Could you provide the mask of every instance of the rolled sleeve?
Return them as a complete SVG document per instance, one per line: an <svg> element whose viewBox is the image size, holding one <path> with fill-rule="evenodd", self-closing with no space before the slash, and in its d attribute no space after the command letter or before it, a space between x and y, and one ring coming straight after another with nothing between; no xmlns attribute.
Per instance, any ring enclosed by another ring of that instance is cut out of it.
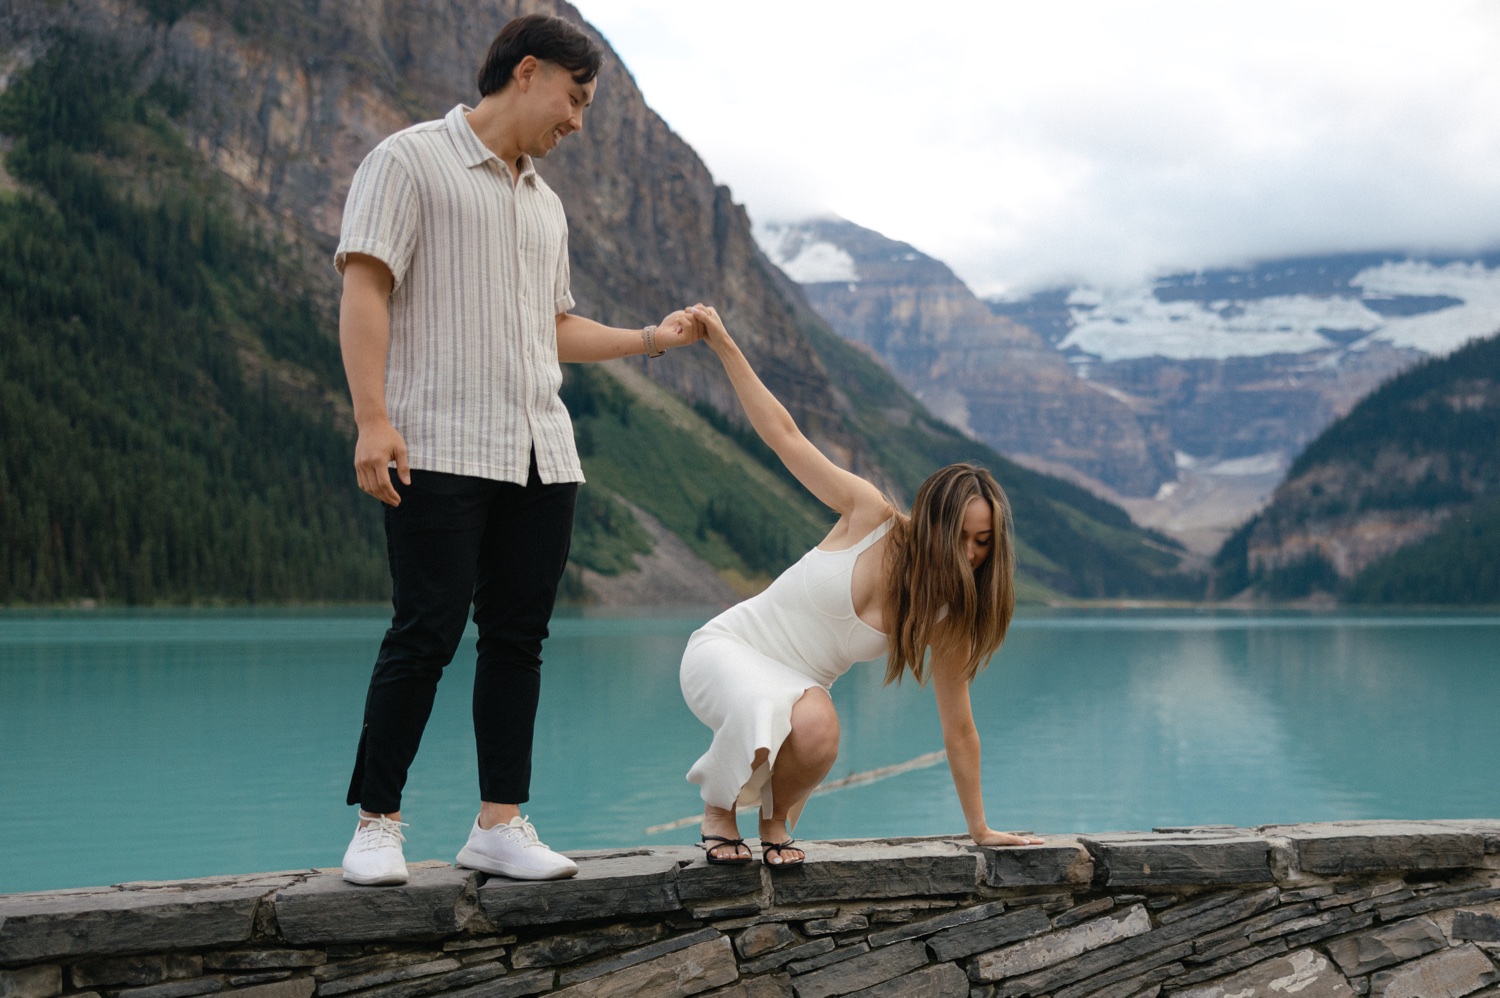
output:
<svg viewBox="0 0 1500 998"><path fill-rule="evenodd" d="M400 286L407 272L417 241L419 208L409 171L386 145L382 144L372 151L361 164L352 182L342 221L341 239L334 258L335 268L342 274L350 253L367 255L378 259L390 269L395 286Z"/></svg>
<svg viewBox="0 0 1500 998"><path fill-rule="evenodd" d="M568 313L577 304L570 292L570 269L567 231L564 229L560 245L554 283L554 314Z"/></svg>

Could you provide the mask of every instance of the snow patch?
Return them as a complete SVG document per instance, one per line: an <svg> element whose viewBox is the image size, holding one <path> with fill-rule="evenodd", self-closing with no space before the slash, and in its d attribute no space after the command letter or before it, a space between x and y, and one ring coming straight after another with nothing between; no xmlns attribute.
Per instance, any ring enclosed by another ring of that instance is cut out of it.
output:
<svg viewBox="0 0 1500 998"><path fill-rule="evenodd" d="M1387 318L1379 329L1367 338L1438 355L1445 355L1471 341L1500 331L1500 270L1489 270L1479 263L1454 262L1440 267L1424 261L1390 262L1361 272L1350 281L1352 285L1362 288L1365 293L1404 296L1447 296L1461 300L1462 304L1437 311L1413 316Z"/></svg>
<svg viewBox="0 0 1500 998"><path fill-rule="evenodd" d="M1061 349L1076 348L1108 362L1153 356L1182 360L1200 358L1220 359L1281 353L1301 353L1332 348L1336 345L1319 331L1323 329L1354 329L1375 333L1385 320L1353 299L1298 295L1244 301L1233 309L1217 301L1218 310L1194 300L1159 301L1149 286L1111 294L1075 292L1068 300L1075 325L1059 345Z"/></svg>
<svg viewBox="0 0 1500 998"><path fill-rule="evenodd" d="M1476 262L1438 265L1423 261L1399 261L1367 269L1351 280L1350 285L1366 296L1450 297L1462 303L1412 316L1381 316L1352 295L1313 296L1304 294L1206 303L1192 300L1159 301L1150 286L1110 292L1080 287L1066 300L1075 325L1058 347L1076 349L1106 362L1155 356L1178 360L1207 359L1337 350L1341 344L1325 334L1333 332L1356 351L1377 341L1441 356L1472 340L1500 332L1500 271Z"/></svg>
<svg viewBox="0 0 1500 998"><path fill-rule="evenodd" d="M801 227L793 225L755 224L752 231L756 241L764 253L791 279L800 284L839 282L854 283L860 280L854 260L848 252L830 242L813 239Z"/></svg>

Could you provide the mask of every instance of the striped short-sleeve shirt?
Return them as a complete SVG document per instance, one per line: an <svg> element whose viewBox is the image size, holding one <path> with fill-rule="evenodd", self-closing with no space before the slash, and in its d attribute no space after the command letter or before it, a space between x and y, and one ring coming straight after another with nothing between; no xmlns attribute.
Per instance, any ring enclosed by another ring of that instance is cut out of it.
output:
<svg viewBox="0 0 1500 998"><path fill-rule="evenodd" d="M356 173L347 200L334 264L342 273L348 253L366 254L382 261L394 275L385 392L390 420L407 442L410 467L525 484L533 447L542 482L583 481L569 414L560 399L561 371L557 355L556 316L575 306L570 293L566 219L561 202L524 156L519 179L475 135L460 104L442 120L417 124L387 138L368 154Z"/></svg>

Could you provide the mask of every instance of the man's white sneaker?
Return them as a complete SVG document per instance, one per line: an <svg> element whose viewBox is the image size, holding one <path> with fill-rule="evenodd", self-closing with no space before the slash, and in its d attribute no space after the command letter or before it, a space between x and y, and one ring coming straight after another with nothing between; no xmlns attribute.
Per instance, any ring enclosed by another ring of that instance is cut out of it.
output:
<svg viewBox="0 0 1500 998"><path fill-rule="evenodd" d="M343 859L343 880L360 885L400 885L409 881L401 845L405 841L401 830L406 824L381 815L373 819L360 818L370 823L357 829Z"/></svg>
<svg viewBox="0 0 1500 998"><path fill-rule="evenodd" d="M518 816L505 825L498 824L487 830L480 828L477 817L465 847L457 854L457 864L463 867L523 880L549 880L570 877L577 873L578 868L574 862L541 843L533 826L525 816Z"/></svg>

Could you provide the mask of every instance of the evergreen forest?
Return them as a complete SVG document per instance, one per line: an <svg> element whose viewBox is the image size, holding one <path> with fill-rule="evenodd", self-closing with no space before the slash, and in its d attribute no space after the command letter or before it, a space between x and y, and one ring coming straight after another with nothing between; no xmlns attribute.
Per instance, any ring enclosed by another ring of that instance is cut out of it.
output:
<svg viewBox="0 0 1500 998"><path fill-rule="evenodd" d="M1298 598L1320 591L1357 604L1448 605L1500 605L1500 439L1500 335L1469 343L1446 357L1431 359L1389 380L1316 438L1295 461L1271 505L1230 537L1214 560L1220 592L1227 595L1251 585L1268 598ZM1346 524L1381 517L1428 516L1438 521L1434 532L1383 557L1350 578L1341 578L1328 560L1314 554L1270 571L1251 571L1249 551L1255 539L1316 529L1318 524Z"/></svg>

